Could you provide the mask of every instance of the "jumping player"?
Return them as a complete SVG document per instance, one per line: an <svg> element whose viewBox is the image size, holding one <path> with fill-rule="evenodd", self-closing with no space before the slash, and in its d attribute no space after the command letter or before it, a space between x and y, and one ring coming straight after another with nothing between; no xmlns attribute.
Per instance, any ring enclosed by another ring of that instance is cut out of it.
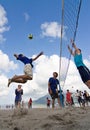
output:
<svg viewBox="0 0 90 130"><path fill-rule="evenodd" d="M8 82L8 88L9 86L12 82L21 83L26 83L28 79L29 80L32 80L33 79L33 75L32 70L33 66L32 62L34 61L42 55L43 55L43 52L41 52L34 58L29 58L27 57L22 54L14 54L14 55L16 59L22 61L20 62L24 63L24 74L22 75L16 75L9 79Z"/></svg>
<svg viewBox="0 0 90 130"><path fill-rule="evenodd" d="M69 45L68 44L68 48L70 52L74 57L74 61L77 68L81 77L82 81L86 84L89 89L90 89L90 71L83 62L82 56L81 49L77 48L77 47L73 41L72 39L71 42L72 46L74 49L74 51L71 49Z"/></svg>

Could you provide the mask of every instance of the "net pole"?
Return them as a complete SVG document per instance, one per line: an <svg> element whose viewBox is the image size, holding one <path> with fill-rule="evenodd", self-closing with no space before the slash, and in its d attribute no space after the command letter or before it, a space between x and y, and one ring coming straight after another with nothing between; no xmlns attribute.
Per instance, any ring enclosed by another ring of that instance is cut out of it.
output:
<svg viewBox="0 0 90 130"><path fill-rule="evenodd" d="M64 107L63 101L62 92L60 84L60 80L61 72L61 63L62 49L62 40L63 34L63 30L64 16L64 0L62 0L62 12L61 21L62 19L61 24L61 33L60 46L60 52L59 65L59 84L60 98L60 102L62 107Z"/></svg>

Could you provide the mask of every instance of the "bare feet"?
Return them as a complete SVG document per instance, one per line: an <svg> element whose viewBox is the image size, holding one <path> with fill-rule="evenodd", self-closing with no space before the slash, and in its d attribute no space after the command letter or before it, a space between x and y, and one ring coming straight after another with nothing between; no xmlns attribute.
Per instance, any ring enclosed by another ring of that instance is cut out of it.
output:
<svg viewBox="0 0 90 130"><path fill-rule="evenodd" d="M8 79L8 88L11 83L11 79Z"/></svg>

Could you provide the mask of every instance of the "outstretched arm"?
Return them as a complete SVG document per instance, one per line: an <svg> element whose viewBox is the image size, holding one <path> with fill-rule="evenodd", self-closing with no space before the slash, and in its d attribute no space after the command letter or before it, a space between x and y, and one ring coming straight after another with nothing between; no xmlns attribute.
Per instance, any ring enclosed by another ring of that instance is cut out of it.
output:
<svg viewBox="0 0 90 130"><path fill-rule="evenodd" d="M70 53L74 56L74 53L72 49L71 49L69 45L68 44L68 49Z"/></svg>
<svg viewBox="0 0 90 130"><path fill-rule="evenodd" d="M40 57L42 54L43 56L43 52L40 52L36 57L32 59L33 61Z"/></svg>
<svg viewBox="0 0 90 130"><path fill-rule="evenodd" d="M77 46L76 45L72 39L71 38L71 43L73 48L76 50L78 50Z"/></svg>
<svg viewBox="0 0 90 130"><path fill-rule="evenodd" d="M48 90L49 94L52 94L52 90L51 89L49 81L48 84Z"/></svg>

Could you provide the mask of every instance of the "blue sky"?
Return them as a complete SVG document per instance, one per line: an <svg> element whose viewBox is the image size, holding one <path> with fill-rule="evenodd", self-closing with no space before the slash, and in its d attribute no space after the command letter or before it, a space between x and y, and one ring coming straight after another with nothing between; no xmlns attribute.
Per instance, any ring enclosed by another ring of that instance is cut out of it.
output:
<svg viewBox="0 0 90 130"><path fill-rule="evenodd" d="M0 0L0 54L1 52L0 61L0 66L1 80L3 80L0 85L1 87L0 92L1 90L0 95L4 103L5 102L6 104L6 99L12 103L13 103L15 94L14 95L14 91L17 86L17 84L12 84L10 88L7 88L7 82L8 78L13 76L15 74L22 74L23 72L23 66L21 62L16 61L14 57L13 56L14 53L23 53L27 56L32 57L32 56L37 54L41 51L45 52L44 53L44 56L40 57L35 63L34 74L34 81L28 82L27 84L23 85L24 92L24 99L22 100L27 100L30 96L34 99L36 99L41 96L42 96L47 93L47 82L50 75L51 77L54 70L57 71L60 69L56 66L58 66L59 56L60 33L61 15L61 0ZM81 12L80 13L78 29L76 38L76 42L78 46L82 49L84 59L86 64L90 67L90 44L89 46L90 38L90 14L89 16L90 9L89 4L90 6L90 1L88 0L82 2ZM80 90L82 86L85 87L79 78L75 78L78 80L74 83L72 82L74 77L73 75L70 83L67 83L66 87L67 89L67 86L72 86L72 84L76 84L80 83ZM33 39L31 40L28 39L28 34L29 34L32 33L33 35ZM76 77L80 77L75 73L74 68L72 74L70 69L70 73L71 75L74 73ZM45 26L50 29L49 30L45 30ZM71 68L73 68L73 63L71 63ZM55 29L57 29L57 33L56 34ZM1 104L3 102L1 101L0 101ZM45 77L45 81L43 81L44 79ZM69 79L70 77L66 78ZM30 86L29 88L27 87Z"/></svg>
<svg viewBox="0 0 90 130"><path fill-rule="evenodd" d="M54 2L53 0L53 5L51 0L47 1L38 0L40 1L25 0L27 1L19 1L21 2L15 1L8 1L10 2L2 1L1 3L5 9L7 13L8 22L8 26L10 26L10 30L8 32L4 33L4 37L5 36L7 40L5 43L5 47L7 48L7 52L5 48L3 48L3 50L5 49L5 52L8 54L10 54L10 51L12 56L13 54L13 52L20 52L20 50L26 54L31 55L34 53L38 53L39 51L44 50L45 53L51 55L51 52L54 51L53 52L55 51L52 46L52 50L50 53L49 51L48 53L47 47L51 48L51 46L47 37L43 39L44 38L40 38L41 30L41 24L45 23L46 22L56 21L60 22L60 14L62 14L58 11L60 11L60 1L58 6L58 1ZM28 38L28 34L31 33L34 35L34 38L31 42ZM53 46L55 47L54 44ZM14 45L14 49L13 47ZM54 7L55 6L57 7ZM27 17L29 18L26 18ZM56 49L57 51L57 48Z"/></svg>
<svg viewBox="0 0 90 130"><path fill-rule="evenodd" d="M6 16L8 20L7 26L10 27L9 31L4 32L3 35L6 39L5 43L1 45L1 49L13 58L13 53L15 52L19 53L20 52L26 53L24 54L32 56L34 53L38 53L39 51L43 50L46 55L50 55L54 53L54 52L58 54L59 54L58 46L58 42L57 44L55 43L60 41L56 38L56 40L55 38L52 44L50 44L50 37L46 37L42 38L41 39L40 34L42 34L41 25L46 22L53 22L55 21L59 23L60 25L61 19L61 1L57 0L52 2L51 0L41 1L43 0L35 1L29 0L23 1L19 1L19 2L16 0L14 1L10 0L9 2L4 0L1 0L1 4L4 8L7 14ZM80 48L85 49L86 44L83 43L85 43L89 44L89 29L90 17L88 13L89 11L89 1L83 1L81 10L80 15L78 31L76 41ZM32 41L28 39L28 34L31 33L34 35L34 39ZM89 55L89 50L87 50L85 55L86 57L86 54ZM47 50L50 49L50 51Z"/></svg>

